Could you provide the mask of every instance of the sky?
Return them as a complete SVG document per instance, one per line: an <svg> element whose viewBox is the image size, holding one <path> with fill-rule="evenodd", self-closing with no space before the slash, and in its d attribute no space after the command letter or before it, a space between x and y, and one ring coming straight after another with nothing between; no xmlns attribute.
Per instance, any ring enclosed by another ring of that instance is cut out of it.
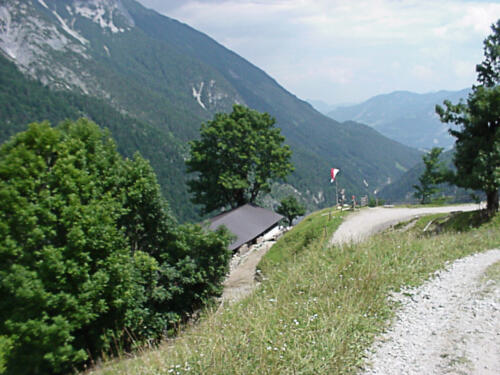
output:
<svg viewBox="0 0 500 375"><path fill-rule="evenodd" d="M185 23L206 34L260 68L280 83L286 89L304 100L320 100L331 105L357 103L376 95L402 90L422 93L443 90L458 90L472 86L476 81L475 65L483 61L483 41L491 32L490 26L500 18L500 0L241 0L138 0L145 6Z"/></svg>

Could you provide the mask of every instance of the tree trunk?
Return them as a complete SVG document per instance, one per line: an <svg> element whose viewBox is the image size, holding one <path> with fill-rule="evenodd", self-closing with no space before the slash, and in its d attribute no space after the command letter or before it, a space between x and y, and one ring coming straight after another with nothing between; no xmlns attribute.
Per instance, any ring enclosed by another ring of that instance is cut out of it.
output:
<svg viewBox="0 0 500 375"><path fill-rule="evenodd" d="M487 212L490 217L495 215L499 208L499 197L498 190L487 192L486 191L487 201Z"/></svg>

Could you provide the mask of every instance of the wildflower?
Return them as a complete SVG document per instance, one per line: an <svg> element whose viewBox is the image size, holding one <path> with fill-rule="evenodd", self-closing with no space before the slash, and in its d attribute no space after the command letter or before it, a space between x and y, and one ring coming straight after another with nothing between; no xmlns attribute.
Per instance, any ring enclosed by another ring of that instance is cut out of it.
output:
<svg viewBox="0 0 500 375"><path fill-rule="evenodd" d="M310 318L309 316L309 321L313 321L318 318L318 314L316 314L312 315Z"/></svg>

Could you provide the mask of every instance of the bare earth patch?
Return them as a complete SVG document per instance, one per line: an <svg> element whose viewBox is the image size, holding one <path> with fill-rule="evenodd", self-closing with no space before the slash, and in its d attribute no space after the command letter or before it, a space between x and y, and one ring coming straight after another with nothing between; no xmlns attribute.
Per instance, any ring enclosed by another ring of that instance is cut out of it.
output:
<svg viewBox="0 0 500 375"><path fill-rule="evenodd" d="M233 259L234 264L227 279L224 281L224 289L222 297L222 301L234 302L250 294L257 285L255 280L256 272L256 268L261 259L276 241L266 241L252 246L252 247L247 254L240 258Z"/></svg>

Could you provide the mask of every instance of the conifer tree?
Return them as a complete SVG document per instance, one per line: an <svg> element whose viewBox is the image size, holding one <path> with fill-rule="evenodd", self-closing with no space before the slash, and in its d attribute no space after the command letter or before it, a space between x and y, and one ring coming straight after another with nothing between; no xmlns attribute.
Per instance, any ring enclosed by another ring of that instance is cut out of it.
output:
<svg viewBox="0 0 500 375"><path fill-rule="evenodd" d="M454 162L457 172L450 178L450 182L461 187L484 191L487 199L487 215L493 215L498 211L499 205L500 171L500 51L500 19L492 27L493 33L484 40L484 61L476 66L479 85L475 86L466 103L462 102L454 104L448 101L444 102L445 108L436 105L436 110L443 122L452 123L458 126L458 129L450 129L450 133L456 138Z"/></svg>
<svg viewBox="0 0 500 375"><path fill-rule="evenodd" d="M425 167L423 174L419 178L420 185L415 185L413 186L416 190L414 194L416 198L419 198L421 204L429 203L431 197L439 191L437 185L444 182L445 174L445 168L443 163L438 161L443 149L435 147L427 154L423 156L423 160Z"/></svg>

